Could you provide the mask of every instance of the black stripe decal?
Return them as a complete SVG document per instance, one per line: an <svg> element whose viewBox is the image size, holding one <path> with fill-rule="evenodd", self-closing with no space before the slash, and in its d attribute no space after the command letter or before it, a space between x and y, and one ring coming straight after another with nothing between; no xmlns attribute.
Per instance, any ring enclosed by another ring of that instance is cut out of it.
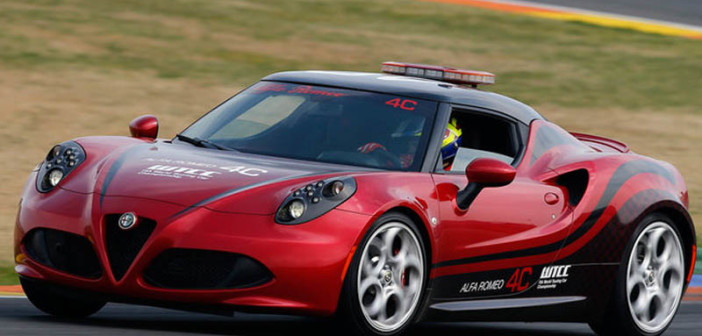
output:
<svg viewBox="0 0 702 336"><path fill-rule="evenodd" d="M196 208L201 207L209 203L234 195L238 193L246 191L263 186L289 180L307 177L309 176L322 175L326 174L331 172L314 172L316 173L302 174L304 175L291 176L283 177L271 180L264 181L249 185L237 188L232 189L210 197L187 207L171 216L170 215L169 221Z"/></svg>
<svg viewBox="0 0 702 336"><path fill-rule="evenodd" d="M465 258L445 261L433 264L431 268L436 268L489 261L521 257L525 257L554 252L567 245L572 243L586 234L600 218L605 210L622 186L630 179L638 174L647 173L656 174L665 178L674 184L675 182L674 176L667 170L661 166L644 160L637 160L624 163L613 173L603 194L594 209L584 222L574 232L564 239L560 241L546 245L525 249Z"/></svg>
<svg viewBox="0 0 702 336"><path fill-rule="evenodd" d="M129 155L133 153L136 149L141 147L143 145L135 145L134 147L130 148L120 155L113 163L110 167L106 175L101 188L99 203L101 209L102 207L104 197L108 188L110 184L117 172L122 166Z"/></svg>

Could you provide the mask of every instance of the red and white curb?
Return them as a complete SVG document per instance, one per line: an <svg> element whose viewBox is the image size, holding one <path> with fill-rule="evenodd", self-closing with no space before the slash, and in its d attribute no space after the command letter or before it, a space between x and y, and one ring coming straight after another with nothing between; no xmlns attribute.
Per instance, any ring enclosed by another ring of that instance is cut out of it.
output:
<svg viewBox="0 0 702 336"><path fill-rule="evenodd" d="M582 22L607 27L633 30L648 33L671 36L676 36L694 39L702 39L702 27L652 19L594 11L562 6L548 5L526 1L512 0L421 0L423 1L438 2L469 6L492 10L562 21L571 21Z"/></svg>
<svg viewBox="0 0 702 336"><path fill-rule="evenodd" d="M20 285L14 285L10 286L0 286L0 298L23 298L24 294Z"/></svg>

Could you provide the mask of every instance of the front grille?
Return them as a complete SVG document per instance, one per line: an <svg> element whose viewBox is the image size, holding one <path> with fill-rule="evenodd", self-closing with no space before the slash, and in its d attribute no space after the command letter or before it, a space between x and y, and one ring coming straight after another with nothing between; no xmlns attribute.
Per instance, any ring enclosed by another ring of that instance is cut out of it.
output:
<svg viewBox="0 0 702 336"><path fill-rule="evenodd" d="M28 255L31 259L43 265L70 274L86 278L96 279L102 276L102 270L98 259L94 249L90 241L85 237L62 231L50 229L39 228L28 232L24 238L23 244Z"/></svg>
<svg viewBox="0 0 702 336"><path fill-rule="evenodd" d="M245 255L217 251L190 249L169 249L157 256L146 270L144 276L147 283L157 287L173 289L236 289L252 287L267 283L273 279L271 272L259 262Z"/></svg>
<svg viewBox="0 0 702 336"><path fill-rule="evenodd" d="M111 269L114 276L117 281L121 280L153 231L156 226L156 221L146 218L138 217L135 227L125 230L119 227L118 222L121 214L111 214L105 216L105 235L106 249Z"/></svg>

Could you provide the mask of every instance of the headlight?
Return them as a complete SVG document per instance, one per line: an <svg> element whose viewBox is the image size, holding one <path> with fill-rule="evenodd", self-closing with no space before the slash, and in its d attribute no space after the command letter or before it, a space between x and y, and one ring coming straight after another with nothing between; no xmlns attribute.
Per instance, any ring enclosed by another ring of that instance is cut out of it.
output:
<svg viewBox="0 0 702 336"><path fill-rule="evenodd" d="M332 197L338 195L343 191L344 187L344 183L341 181L339 181L338 180L331 183L325 192L327 197Z"/></svg>
<svg viewBox="0 0 702 336"><path fill-rule="evenodd" d="M356 192L356 181L351 177L337 177L320 181L306 185L292 192L283 202L276 214L276 222L280 224L300 224L316 218L328 212L350 198Z"/></svg>
<svg viewBox="0 0 702 336"><path fill-rule="evenodd" d="M64 175L63 176L63 171L60 169L53 169L49 172L47 180L50 186L51 187L55 187L60 182Z"/></svg>
<svg viewBox="0 0 702 336"><path fill-rule="evenodd" d="M52 190L74 169L81 163L85 161L86 156L84 151L80 145L72 141L68 141L53 147L47 155L44 161L40 164L37 177L37 189L41 192L47 192Z"/></svg>
<svg viewBox="0 0 702 336"><path fill-rule="evenodd" d="M304 203L300 200L295 200L291 201L287 208L289 216L293 219L297 219L301 217L304 213L305 209L305 207Z"/></svg>

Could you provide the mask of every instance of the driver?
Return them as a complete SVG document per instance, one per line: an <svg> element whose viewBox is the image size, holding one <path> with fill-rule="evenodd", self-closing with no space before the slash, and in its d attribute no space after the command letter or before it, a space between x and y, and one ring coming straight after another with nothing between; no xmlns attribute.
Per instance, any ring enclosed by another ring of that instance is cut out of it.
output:
<svg viewBox="0 0 702 336"><path fill-rule="evenodd" d="M441 154L443 162L443 166L444 170L449 171L451 170L451 167L460 145L462 137L462 131L456 119L452 117L449 122L446 129L444 134L443 139L441 150Z"/></svg>
<svg viewBox="0 0 702 336"><path fill-rule="evenodd" d="M400 131L393 133L392 138L401 140L405 147L399 157L402 168L407 168L412 164L419 140L422 134L422 124L416 124L412 125L403 123L399 128ZM459 148L462 137L462 131L455 117L451 118L444 133L441 150L441 154L443 162L443 170L450 170L455 156ZM368 154L377 150L382 151L387 151L386 147L378 143L370 142L356 149L358 152Z"/></svg>

